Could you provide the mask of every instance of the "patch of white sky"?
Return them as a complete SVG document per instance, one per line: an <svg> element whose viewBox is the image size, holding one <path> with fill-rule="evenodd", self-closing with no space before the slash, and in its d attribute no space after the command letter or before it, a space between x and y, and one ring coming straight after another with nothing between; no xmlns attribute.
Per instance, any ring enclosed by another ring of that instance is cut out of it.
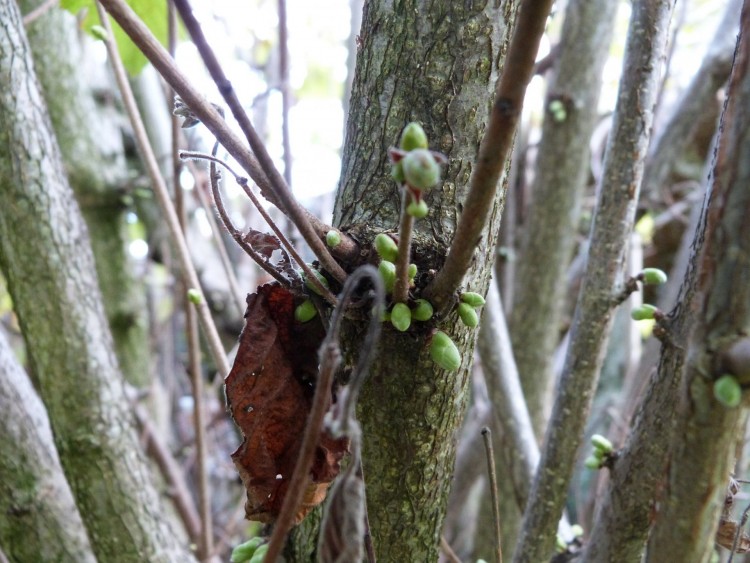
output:
<svg viewBox="0 0 750 563"><path fill-rule="evenodd" d="M302 0L287 0L287 9L290 86L292 101L289 118L292 161L292 187L296 196L303 201L334 190L338 182L344 118L341 100L335 93L342 91L346 75L347 40L350 34L350 14L348 0L325 0L313 2ZM193 2L194 12L243 105L250 111L254 100L266 94L267 111L262 129L265 133L266 147L279 170L283 171L281 94L276 84L266 82L268 76L277 76L276 71L265 72L251 67L251 60L258 50L275 49L278 44L277 0L214 0L210 2ZM204 68L197 50L192 43L182 42L177 51L178 64L210 100L223 105L220 95ZM295 96L314 67L325 67L336 84L331 89L332 95L318 94ZM271 56L269 64L278 64L277 56ZM212 140L206 132L207 147Z"/></svg>

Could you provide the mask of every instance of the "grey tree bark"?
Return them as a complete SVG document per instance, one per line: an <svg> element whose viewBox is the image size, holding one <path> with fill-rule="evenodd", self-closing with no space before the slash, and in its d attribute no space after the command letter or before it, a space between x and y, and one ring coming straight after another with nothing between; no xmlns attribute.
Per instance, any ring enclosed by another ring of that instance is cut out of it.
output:
<svg viewBox="0 0 750 563"><path fill-rule="evenodd" d="M15 561L75 561L83 563L95 563L95 558L73 496L62 469L45 409L23 368L19 365L5 337L0 332L0 426L4 429L0 434L0 473L4 477L0 481L0 545L6 556Z"/></svg>
<svg viewBox="0 0 750 563"><path fill-rule="evenodd" d="M581 198L589 176L589 142L598 114L597 109L603 70L613 33L617 3L606 0L573 0L567 5L557 60L547 95L545 117L532 188L532 201L524 227L525 237L516 270L515 294L510 323L516 361L537 438L541 439L551 409L553 385L552 360L560 338L560 325L566 288L564 281L578 230Z"/></svg>
<svg viewBox="0 0 750 563"><path fill-rule="evenodd" d="M0 11L0 120L4 125L0 139L0 192L4 204L0 209L0 261L29 351L30 364L39 382L40 394L49 414L58 452L98 559L126 561L190 561L193 557L166 522L135 432L97 285L88 233L65 176L61 157L35 74L17 3L10 0L1 0Z"/></svg>
<svg viewBox="0 0 750 563"><path fill-rule="evenodd" d="M148 384L150 377L145 299L142 285L135 279L131 261L127 253L126 193L125 188L129 180L125 162L121 130L121 117L110 102L112 91L103 66L97 66L83 47L74 16L65 11L54 8L30 23L27 31L35 68L58 141L68 179L83 213L91 238L98 278L107 317L115 342L118 361L128 381L138 387ZM43 4L42 0L24 0L18 3L25 13Z"/></svg>
<svg viewBox="0 0 750 563"><path fill-rule="evenodd" d="M427 196L431 215L417 223L412 258L422 273L417 282L422 288L430 281L430 271L440 267L452 238L492 99L492 90L508 40L518 2L496 2L481 6L470 3L427 3L411 1L396 4L371 0L365 4L361 36L362 42L352 94L340 184L334 212L334 224L355 237L367 249L378 232L396 230L400 205L399 190L390 177L386 148L396 144L401 128L410 120L422 122L434 149L444 152L449 159L445 182ZM476 331L465 328L453 314L432 324L449 333L459 347L464 358L459 372L445 372L428 359L429 327L406 335L384 326L379 353L361 397L359 410L364 434L363 452L368 504L373 541L379 558L386 561L436 561L440 534L455 453L455 439L465 408L468 377ZM502 197L501 189L490 222L476 248L475 266L464 281L465 289L485 293L490 276ZM348 362L358 354L360 328L352 326L344 346Z"/></svg>

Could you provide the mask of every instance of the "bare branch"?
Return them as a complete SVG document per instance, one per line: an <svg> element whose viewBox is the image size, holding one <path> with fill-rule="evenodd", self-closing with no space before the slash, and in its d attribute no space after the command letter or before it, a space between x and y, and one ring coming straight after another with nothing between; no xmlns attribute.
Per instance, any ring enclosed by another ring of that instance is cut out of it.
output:
<svg viewBox="0 0 750 563"><path fill-rule="evenodd" d="M625 251L633 224L643 170L643 162L648 144L659 77L660 63L665 47L673 2L634 1L614 121L600 185L586 273L579 296L568 349L555 403L545 438L545 446L524 516L524 521L514 558L516 563L545 560L552 553L557 522L562 514L566 493L606 349L616 297L621 291L625 261Z"/></svg>
<svg viewBox="0 0 750 563"><path fill-rule="evenodd" d="M482 140L476 162L472 172L471 185L444 265L425 292L425 296L433 302L437 309L441 309L451 301L451 296L458 288L470 266L477 242L492 210L502 170L510 152L517 123L521 113L526 88L534 73L534 61L552 4L551 0L527 1L521 6L512 40L505 60L503 73L498 83L489 124Z"/></svg>
<svg viewBox="0 0 750 563"><path fill-rule="evenodd" d="M484 427L481 431L485 447L489 478L494 526L496 546L496 563L502 563L501 530L501 525L499 507L499 503L496 471L495 466L494 450L492 442L491 431L489 427Z"/></svg>

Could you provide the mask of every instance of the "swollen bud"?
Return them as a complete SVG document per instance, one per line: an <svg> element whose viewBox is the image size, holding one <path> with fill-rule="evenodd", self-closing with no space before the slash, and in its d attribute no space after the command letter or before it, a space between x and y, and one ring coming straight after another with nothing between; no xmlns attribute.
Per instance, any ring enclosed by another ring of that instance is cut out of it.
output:
<svg viewBox="0 0 750 563"><path fill-rule="evenodd" d="M326 235L326 243L328 247L333 248L337 247L341 242L341 236L338 231L334 230L329 230Z"/></svg>
<svg viewBox="0 0 750 563"><path fill-rule="evenodd" d="M460 303L458 306L458 314L462 321L465 325L472 328L476 327L479 323L479 319L477 314L474 308L470 305L466 303Z"/></svg>
<svg viewBox="0 0 750 563"><path fill-rule="evenodd" d="M398 330L402 332L406 331L410 327L412 314L408 306L403 303L396 303L391 312L391 324Z"/></svg>
<svg viewBox="0 0 750 563"><path fill-rule="evenodd" d="M417 268L416 264L411 263L408 267L407 274L410 281L414 280L414 279L418 272L418 268Z"/></svg>
<svg viewBox="0 0 750 563"><path fill-rule="evenodd" d="M92 25L89 29L89 31L94 38L102 41L106 41L109 39L109 35L104 27L97 25Z"/></svg>
<svg viewBox="0 0 750 563"><path fill-rule="evenodd" d="M309 289L318 295L322 296L322 292L318 288L312 281L308 279L306 273L303 271L301 275L307 288ZM320 282L323 287L329 288L329 283L325 276L314 268L310 267L311 270Z"/></svg>
<svg viewBox="0 0 750 563"><path fill-rule="evenodd" d="M203 296L199 289L192 288L187 291L187 297L190 302L194 305L200 305L203 301Z"/></svg>
<svg viewBox="0 0 750 563"><path fill-rule="evenodd" d="M400 148L405 151L410 151L416 149L428 149L428 142L426 134L424 130L420 124L416 122L410 122L404 129L401 136L400 144Z"/></svg>
<svg viewBox="0 0 750 563"><path fill-rule="evenodd" d="M665 272L657 268L645 268L640 272L639 276L643 281L644 284L651 285L660 285L666 283L668 278Z"/></svg>
<svg viewBox="0 0 750 563"><path fill-rule="evenodd" d="M256 551L263 542L263 538L259 537L255 537L235 547L232 552L230 560L233 563L243 563L251 560Z"/></svg>
<svg viewBox="0 0 750 563"><path fill-rule="evenodd" d="M427 204L424 199L420 199L418 203L412 200L408 205L406 209L407 214L416 218L419 219L423 218L427 216L429 212L429 208Z"/></svg>
<svg viewBox="0 0 750 563"><path fill-rule="evenodd" d="M654 319L654 313L658 310L655 306L648 304L643 304L639 306L632 309L631 314L631 318L637 321L650 319Z"/></svg>
<svg viewBox="0 0 750 563"><path fill-rule="evenodd" d="M738 406L740 404L742 397L742 390L740 384L734 376L726 374L722 376L714 382L713 390L715 398L726 407L731 408Z"/></svg>
<svg viewBox="0 0 750 563"><path fill-rule="evenodd" d="M588 456L584 462L584 466L590 469L596 470L602 468L602 460L594 456Z"/></svg>
<svg viewBox="0 0 750 563"><path fill-rule="evenodd" d="M414 320L421 321L426 321L430 319L433 315L434 311L433 307L430 302L424 299L417 299L415 308L411 310L411 315Z"/></svg>
<svg viewBox="0 0 750 563"><path fill-rule="evenodd" d="M248 563L263 563L266 553L267 553L269 544L266 543L257 548L254 554Z"/></svg>
<svg viewBox="0 0 750 563"><path fill-rule="evenodd" d="M386 293L392 293L395 282L396 274L396 268L394 263L386 260L382 260L378 265L378 269L385 286Z"/></svg>
<svg viewBox="0 0 750 563"><path fill-rule="evenodd" d="M399 162L392 164L391 171L391 176L393 180L400 184L402 184L405 180L402 163L399 160Z"/></svg>
<svg viewBox="0 0 750 563"><path fill-rule="evenodd" d="M591 436L591 442L594 448L598 451L600 451L605 454L611 453L614 449L613 445L610 440L603 436L599 434L595 434Z"/></svg>
<svg viewBox="0 0 750 563"><path fill-rule="evenodd" d="M466 303L472 307L482 307L485 303L485 299L479 293L471 292L465 292L460 295L460 299L462 303Z"/></svg>
<svg viewBox="0 0 750 563"><path fill-rule="evenodd" d="M317 314L317 310L315 306L311 300L307 299L295 308L294 314L295 318L298 322L303 323L307 322L314 318Z"/></svg>
<svg viewBox="0 0 750 563"><path fill-rule="evenodd" d="M412 188L425 191L429 190L439 183L441 176L441 169L435 158L430 151L423 149L409 151L401 161L403 168L405 180Z"/></svg>
<svg viewBox="0 0 750 563"><path fill-rule="evenodd" d="M384 260L391 262L395 262L398 254L398 247L395 241L388 235L384 233L379 233L374 240L374 246L379 256Z"/></svg>
<svg viewBox="0 0 750 563"><path fill-rule="evenodd" d="M462 358L460 353L455 344L448 335L438 330L433 336L430 346L430 357L434 362L444 369L451 371L455 371L460 367Z"/></svg>

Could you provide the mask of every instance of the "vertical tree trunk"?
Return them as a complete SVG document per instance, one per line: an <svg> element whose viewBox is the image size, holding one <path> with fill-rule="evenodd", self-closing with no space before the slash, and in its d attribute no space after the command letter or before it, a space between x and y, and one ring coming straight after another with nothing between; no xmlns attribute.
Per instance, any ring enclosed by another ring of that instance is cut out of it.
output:
<svg viewBox="0 0 750 563"><path fill-rule="evenodd" d="M431 209L428 218L417 222L412 260L420 268L417 283L422 288L430 280L430 271L440 267L452 238L491 103L492 90L513 23L517 2L509 1L483 5L447 2L428 3L409 1L395 4L370 0L365 5L361 35L362 46L357 63L344 151L342 177L334 212L334 223L368 247L377 232L396 230L401 198L387 163L387 147L396 144L401 128L410 120L422 122L433 149L446 153L449 159L445 182L426 197ZM406 334L385 325L378 355L359 403L364 435L363 451L370 522L376 552L383 561L434 561L437 557L438 543L453 466L456 435L465 407L467 382L474 347L475 331L464 327L453 313L442 319L419 325ZM490 222L477 246L474 267L465 280L465 289L485 293L491 272L502 197L501 189ZM431 325L450 333L463 353L461 370L447 373L430 360L427 345ZM344 351L350 362L358 353L358 327L351 327Z"/></svg>
<svg viewBox="0 0 750 563"><path fill-rule="evenodd" d="M124 189L128 179L118 117L113 107L95 103L91 74L98 70L101 74L99 88L107 87L104 67L97 67L82 47L76 28L75 18L65 11L54 8L34 21L28 27L28 38L34 60L34 65L57 138L68 178L85 218L91 237L98 277L106 314L115 342L118 361L127 380L134 385L142 386L150 382L145 299L142 286L136 281L127 251L127 234L125 194ZM26 13L41 4L42 0L24 0L18 3Z"/></svg>
<svg viewBox="0 0 750 563"><path fill-rule="evenodd" d="M0 425L3 429L0 435L0 545L7 556L13 561L74 561L84 563L95 563L87 534L64 474L55 448L47 414L27 375L17 361L5 337L0 333Z"/></svg>
<svg viewBox="0 0 750 563"><path fill-rule="evenodd" d="M192 558L165 520L133 427L94 272L94 264L87 232L64 174L60 155L34 72L17 4L10 0L0 0L0 120L3 124L0 146L0 261L28 347L30 362L39 381L40 393L49 414L57 448L97 557L102 560L137 561L188 561Z"/></svg>

